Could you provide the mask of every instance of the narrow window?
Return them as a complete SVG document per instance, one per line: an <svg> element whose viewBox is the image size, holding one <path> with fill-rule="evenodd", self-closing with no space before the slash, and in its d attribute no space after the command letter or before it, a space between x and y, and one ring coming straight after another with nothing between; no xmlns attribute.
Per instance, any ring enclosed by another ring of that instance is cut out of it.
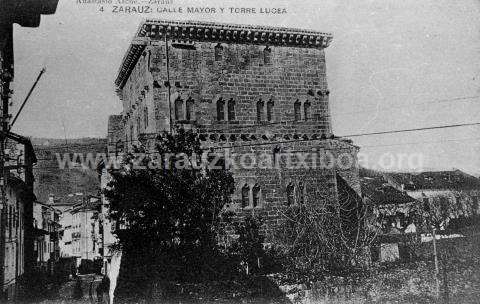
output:
<svg viewBox="0 0 480 304"><path fill-rule="evenodd" d="M430 208L429 199L427 197L423 197L425 198L422 198L423 206L424 211L426 212L430 212Z"/></svg>
<svg viewBox="0 0 480 304"><path fill-rule="evenodd" d="M301 103L297 100L294 104L294 120L296 121L300 121L301 119Z"/></svg>
<svg viewBox="0 0 480 304"><path fill-rule="evenodd" d="M257 121L260 122L263 120L264 103L262 100L259 100L257 103Z"/></svg>
<svg viewBox="0 0 480 304"><path fill-rule="evenodd" d="M286 189L287 199L287 203L289 206L295 204L295 195L294 197L295 188L293 184L294 183L289 183L291 184L288 184Z"/></svg>
<svg viewBox="0 0 480 304"><path fill-rule="evenodd" d="M268 46L264 49L263 53L264 59L264 64L270 64L271 62L271 50Z"/></svg>
<svg viewBox="0 0 480 304"><path fill-rule="evenodd" d="M146 129L148 126L148 108L149 107L145 106L144 111L144 125Z"/></svg>
<svg viewBox="0 0 480 304"><path fill-rule="evenodd" d="M194 101L192 98L189 98L186 103L186 119L187 121L191 121L193 119L193 115Z"/></svg>
<svg viewBox="0 0 480 304"><path fill-rule="evenodd" d="M223 46L222 48L221 44L217 44L215 47L215 61L221 61L223 56Z"/></svg>
<svg viewBox="0 0 480 304"><path fill-rule="evenodd" d="M304 185L301 181L298 186L299 204L304 204L305 200L305 192Z"/></svg>
<svg viewBox="0 0 480 304"><path fill-rule="evenodd" d="M234 121L236 117L235 116L235 101L232 99L231 98L228 102L228 120L230 121Z"/></svg>
<svg viewBox="0 0 480 304"><path fill-rule="evenodd" d="M181 98L177 98L175 101L175 119L178 120L182 120L184 118L183 111L183 100Z"/></svg>
<svg viewBox="0 0 480 304"><path fill-rule="evenodd" d="M250 189L248 185L246 184L242 187L241 191L242 201L242 208L244 208L248 206L249 204L249 195Z"/></svg>
<svg viewBox="0 0 480 304"><path fill-rule="evenodd" d="M260 202L260 187L256 184L252 189L253 207L258 207Z"/></svg>
<svg viewBox="0 0 480 304"><path fill-rule="evenodd" d="M273 114L274 102L271 100L269 100L267 104L267 121L271 122L273 119Z"/></svg>
<svg viewBox="0 0 480 304"><path fill-rule="evenodd" d="M151 69L151 50L149 50L148 53L148 55L147 68L150 73Z"/></svg>
<svg viewBox="0 0 480 304"><path fill-rule="evenodd" d="M219 121L223 121L225 119L224 110L225 103L222 98L217 101L217 120Z"/></svg>
<svg viewBox="0 0 480 304"><path fill-rule="evenodd" d="M140 134L141 126L141 122L140 113L139 113L136 120L137 126L137 134Z"/></svg>
<svg viewBox="0 0 480 304"><path fill-rule="evenodd" d="M304 105L304 120L307 121L310 119L310 110L311 106L310 102L305 102Z"/></svg>

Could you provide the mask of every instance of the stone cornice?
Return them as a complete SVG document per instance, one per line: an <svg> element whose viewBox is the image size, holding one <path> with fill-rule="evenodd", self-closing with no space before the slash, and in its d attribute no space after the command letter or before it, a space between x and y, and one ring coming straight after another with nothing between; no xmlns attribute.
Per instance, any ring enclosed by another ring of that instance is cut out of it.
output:
<svg viewBox="0 0 480 304"><path fill-rule="evenodd" d="M131 71L147 45L148 41L165 39L183 41L201 41L221 43L253 44L260 45L282 46L302 48L313 48L322 49L328 47L333 37L330 33L292 28L282 28L266 26L260 26L244 25L210 22L182 21L146 20L140 26L125 56L124 57L115 82L118 89L122 88L129 76Z"/></svg>

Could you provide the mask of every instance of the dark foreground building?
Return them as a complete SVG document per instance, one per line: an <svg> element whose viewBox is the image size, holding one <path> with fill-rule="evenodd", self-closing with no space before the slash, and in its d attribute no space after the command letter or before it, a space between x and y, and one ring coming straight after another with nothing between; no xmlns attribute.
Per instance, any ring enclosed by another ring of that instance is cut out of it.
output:
<svg viewBox="0 0 480 304"><path fill-rule="evenodd" d="M109 153L115 153L119 146L125 146L126 151L137 149L153 152L157 134L180 127L197 130L204 147L218 151L228 150L238 166L231 166L236 185L232 205L228 207L241 217L253 213L264 218L264 231L277 223L282 209L295 204L336 204L341 196L342 185L346 185L352 193L360 194L357 163L358 148L348 140L335 137L332 132L326 71L325 51L332 39L332 34L308 30L202 22L184 22L149 20L141 24L124 58L115 82L118 94L123 104L122 120L117 122L123 131L121 136L109 129ZM274 166L258 164L262 158L270 159Z"/></svg>

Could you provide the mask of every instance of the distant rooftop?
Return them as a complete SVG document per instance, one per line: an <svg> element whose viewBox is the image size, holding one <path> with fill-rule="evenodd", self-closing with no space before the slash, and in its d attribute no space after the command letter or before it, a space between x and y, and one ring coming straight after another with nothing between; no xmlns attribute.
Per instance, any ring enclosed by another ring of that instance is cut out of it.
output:
<svg viewBox="0 0 480 304"><path fill-rule="evenodd" d="M361 180L362 194L371 199L375 205L400 204L410 203L416 200L405 193L397 189L391 185L381 176L376 177L362 177Z"/></svg>
<svg viewBox="0 0 480 304"><path fill-rule="evenodd" d="M465 173L459 170L453 170L451 171L434 171L418 173L390 173L384 174L388 179L399 186L403 185L405 190L471 190L475 189L480 190L480 179Z"/></svg>
<svg viewBox="0 0 480 304"><path fill-rule="evenodd" d="M122 88L129 76L139 57L144 50L148 40L163 40L166 36L169 40L186 41L205 41L221 43L231 43L252 44L285 46L307 48L327 48L334 36L330 33L294 28L287 28L267 26L242 25L236 24L212 22L186 21L177 21L155 20L149 19L140 24L139 28L127 52L122 61L115 83L118 89Z"/></svg>
<svg viewBox="0 0 480 304"><path fill-rule="evenodd" d="M101 205L101 199L92 197L87 200L77 204L74 206L73 207L71 212L74 213L84 211L91 211L96 210L98 211Z"/></svg>

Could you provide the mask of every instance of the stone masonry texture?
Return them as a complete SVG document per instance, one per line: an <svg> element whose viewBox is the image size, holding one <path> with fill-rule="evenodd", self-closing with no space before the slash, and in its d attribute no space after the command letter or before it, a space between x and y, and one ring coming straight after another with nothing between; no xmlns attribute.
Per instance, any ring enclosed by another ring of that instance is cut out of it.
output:
<svg viewBox="0 0 480 304"><path fill-rule="evenodd" d="M295 186L295 200L299 201L302 194L304 203L319 204L338 204L337 172L360 195L357 159L358 148L349 141L333 136L329 106L329 94L326 72L325 48L286 45L279 43L251 43L242 40L226 43L221 39L176 39L167 35L167 39L144 38L140 48L135 43L131 46L122 67L128 66L127 72L122 68L117 82L117 91L123 103L122 121L123 133L122 141L127 147L142 146L147 150L152 150L155 142L155 135L179 126L200 132L203 147L218 151L228 150L234 160L246 155L269 155L273 160L281 153L308 153L306 165L288 169L280 158L278 168L261 168L254 166L231 168L235 181L235 189L229 209L234 211L238 220L249 214L259 215L264 221L263 229L273 228L280 220L282 210L288 207L287 185ZM326 153L333 155L334 166L326 168L312 166L316 158ZM242 204L242 187L249 188L249 205ZM259 203L253 207L253 188L259 189ZM210 29L196 29L194 24L182 31L191 32ZM212 25L212 28L229 28L229 25ZM267 29L266 35L276 35L275 30ZM293 164L301 161L295 156L291 156ZM342 161L351 161L350 166L342 166ZM288 29L279 29L283 35L287 35ZM109 130L109 134L118 134L117 130Z"/></svg>

